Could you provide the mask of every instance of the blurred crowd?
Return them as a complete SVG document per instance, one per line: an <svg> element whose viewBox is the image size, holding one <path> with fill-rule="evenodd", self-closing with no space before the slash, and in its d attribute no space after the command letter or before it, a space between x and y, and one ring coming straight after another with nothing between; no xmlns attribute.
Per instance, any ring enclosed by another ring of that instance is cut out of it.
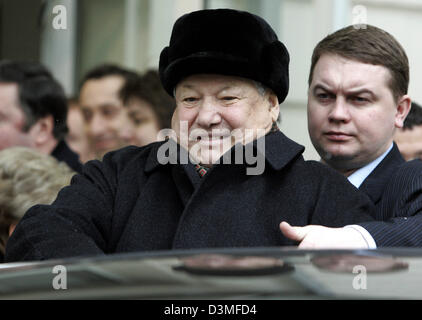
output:
<svg viewBox="0 0 422 320"><path fill-rule="evenodd" d="M69 132L66 140L72 150L77 152L82 163L92 159L101 159L105 153L130 145L143 146L157 140L159 130L170 127L171 118L175 105L174 99L167 94L162 87L157 70L150 70L141 75L133 71L125 69L115 65L101 65L88 72L82 80L79 97L69 100L69 111L67 121Z"/></svg>

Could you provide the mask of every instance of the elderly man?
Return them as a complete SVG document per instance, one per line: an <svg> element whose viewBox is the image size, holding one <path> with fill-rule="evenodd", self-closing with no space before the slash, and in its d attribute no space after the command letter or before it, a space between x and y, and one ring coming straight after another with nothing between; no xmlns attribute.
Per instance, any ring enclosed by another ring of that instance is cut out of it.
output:
<svg viewBox="0 0 422 320"><path fill-rule="evenodd" d="M280 226L285 235L300 242L300 247L331 247L333 244L361 248L375 248L379 246L422 246L422 162L418 160L405 162L393 140L394 132L402 127L412 102L407 94L409 79L409 68L407 56L400 44L388 33L376 27L368 25L365 29L358 29L352 26L340 30L324 38L314 49L309 80L308 105L308 126L311 139L323 162L344 175L357 188L369 196L376 208L376 221L350 226L356 233L356 238L351 242L350 232L343 238L342 233L345 229L331 229L319 226L292 228L285 223Z"/></svg>
<svg viewBox="0 0 422 320"><path fill-rule="evenodd" d="M163 86L169 94L175 95L177 105L172 122L172 130L167 130L168 140L150 144L142 148L130 147L107 154L102 162L96 161L87 163L83 175L77 175L70 186L61 191L56 201L50 206L37 206L30 209L18 226L8 242L6 260L31 260L149 250L225 247L276 246L292 245L293 241L283 237L278 227L279 221L284 220L296 225L319 224L336 227L370 219L371 205L366 196L362 195L337 172L315 161L305 162L301 154L304 148L283 135L274 124L279 114L279 103L285 99L288 89L288 52L265 20L251 14L227 9L198 11L183 16L175 23L169 46L162 51L160 58L160 73Z"/></svg>

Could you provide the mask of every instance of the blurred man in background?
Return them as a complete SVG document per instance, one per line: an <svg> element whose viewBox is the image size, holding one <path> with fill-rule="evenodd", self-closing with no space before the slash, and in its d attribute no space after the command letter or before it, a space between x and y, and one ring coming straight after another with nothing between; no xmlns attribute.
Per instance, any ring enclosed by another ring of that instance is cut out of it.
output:
<svg viewBox="0 0 422 320"><path fill-rule="evenodd" d="M66 141L71 149L78 154L81 162L84 163L95 158L91 151L86 131L86 127L83 115L77 99L68 99L68 105L67 124L69 131L66 137Z"/></svg>
<svg viewBox="0 0 422 320"><path fill-rule="evenodd" d="M406 161L417 159L422 159L422 107L416 103L412 102L410 111L404 122L404 126L396 131L394 136L394 140L398 147L401 154Z"/></svg>
<svg viewBox="0 0 422 320"><path fill-rule="evenodd" d="M128 81L135 81L140 76L135 72L127 70L115 65L101 65L88 72L83 79L79 97L79 101L87 127L87 134L91 150L94 154L95 158L100 159L109 151L115 150L134 143L133 131L133 127L128 117L127 111L124 107L123 102L119 95L121 89Z"/></svg>
<svg viewBox="0 0 422 320"><path fill-rule="evenodd" d="M67 108L67 102L63 89L46 68L37 63L2 61L0 67L0 150L14 146L22 146L35 149L45 154L50 154L60 161L66 162L74 171L81 172L81 166L77 154L70 150L64 139L68 129L66 124Z"/></svg>

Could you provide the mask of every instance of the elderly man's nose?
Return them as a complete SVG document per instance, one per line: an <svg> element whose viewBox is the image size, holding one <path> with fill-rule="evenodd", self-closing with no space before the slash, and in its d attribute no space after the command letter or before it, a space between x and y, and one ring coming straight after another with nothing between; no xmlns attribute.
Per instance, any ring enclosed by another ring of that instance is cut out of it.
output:
<svg viewBox="0 0 422 320"><path fill-rule="evenodd" d="M199 106L199 111L197 117L197 123L203 127L210 127L214 125L219 124L221 121L221 115L218 109L218 106L212 101L208 100L204 100L204 101L200 107Z"/></svg>

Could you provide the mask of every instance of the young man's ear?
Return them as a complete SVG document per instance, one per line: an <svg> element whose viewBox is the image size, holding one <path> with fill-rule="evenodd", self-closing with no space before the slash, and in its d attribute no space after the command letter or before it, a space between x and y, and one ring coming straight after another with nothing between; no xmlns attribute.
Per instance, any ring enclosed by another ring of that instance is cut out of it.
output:
<svg viewBox="0 0 422 320"><path fill-rule="evenodd" d="M45 117L40 119L30 128L29 133L31 136L33 143L35 147L43 146L53 138L54 138L53 132L54 126L54 119L52 115L49 115Z"/></svg>
<svg viewBox="0 0 422 320"><path fill-rule="evenodd" d="M410 110L411 106L411 100L409 96L405 95L400 98L398 102L396 115L395 120L395 124L396 128L402 128L404 124L405 119L407 116Z"/></svg>

